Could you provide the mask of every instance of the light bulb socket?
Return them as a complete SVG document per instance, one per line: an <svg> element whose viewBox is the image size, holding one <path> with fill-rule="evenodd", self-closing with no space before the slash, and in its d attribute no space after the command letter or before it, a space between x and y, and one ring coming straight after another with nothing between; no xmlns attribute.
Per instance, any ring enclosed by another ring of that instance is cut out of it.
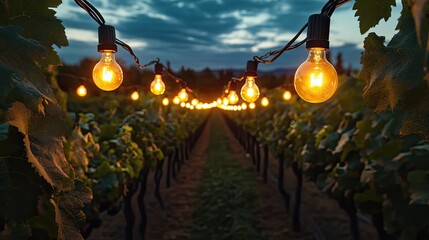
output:
<svg viewBox="0 0 429 240"><path fill-rule="evenodd" d="M98 52L103 52L108 51L117 52L116 38L115 29L113 26L107 25L101 25L98 29L99 42L98 47Z"/></svg>
<svg viewBox="0 0 429 240"><path fill-rule="evenodd" d="M158 63L155 64L155 69L154 74L157 75L162 75L163 69L163 68L162 64Z"/></svg>
<svg viewBox="0 0 429 240"><path fill-rule="evenodd" d="M245 74L246 77L255 77L256 79L257 75L257 72L258 62L256 61L251 60L247 61L247 62Z"/></svg>
<svg viewBox="0 0 429 240"><path fill-rule="evenodd" d="M307 49L318 48L329 49L329 41L330 21L330 17L326 15L322 14L314 14L309 17L308 23L307 36L306 47Z"/></svg>

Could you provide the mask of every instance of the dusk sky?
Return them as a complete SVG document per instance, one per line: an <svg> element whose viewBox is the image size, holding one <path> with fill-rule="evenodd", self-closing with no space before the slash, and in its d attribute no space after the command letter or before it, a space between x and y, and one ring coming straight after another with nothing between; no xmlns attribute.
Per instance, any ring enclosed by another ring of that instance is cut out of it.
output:
<svg viewBox="0 0 429 240"><path fill-rule="evenodd" d="M118 38L131 45L143 64L159 57L164 64L169 59L174 69L182 66L198 69L209 67L213 69L226 68L244 68L246 62L256 55L260 56L271 50L281 49L307 21L309 15L319 13L326 0L194 0L190 1L178 0L89 0L104 16L107 24L115 26ZM70 46L58 50L61 58L66 63L75 63L85 57L100 58L96 48L98 42L97 31L98 26L86 12L75 4L74 0L63 0L63 4L59 6L57 16L63 21ZM359 31L357 18L352 8L354 0L336 10L331 19L331 30L330 37L332 54L336 55L340 50L343 54L345 64L352 63L354 67L359 67L360 54L363 49L363 40L367 33L363 37ZM271 65L259 66L261 70L296 67L307 58L307 52L304 45L299 49L287 52ZM391 40L401 8L398 0L390 20L386 23L383 19L378 26L371 30ZM120 47L117 56L131 65L133 62L132 57ZM305 32L301 35L305 38Z"/></svg>

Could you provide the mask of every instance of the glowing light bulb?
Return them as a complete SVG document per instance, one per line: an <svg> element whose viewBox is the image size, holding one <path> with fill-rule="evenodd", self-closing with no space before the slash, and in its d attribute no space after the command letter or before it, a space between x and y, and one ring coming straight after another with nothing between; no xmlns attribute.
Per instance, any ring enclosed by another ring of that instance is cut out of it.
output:
<svg viewBox="0 0 429 240"><path fill-rule="evenodd" d="M325 53L325 49L321 48L314 48L309 51L308 59L304 63L300 65L295 74L294 84L296 91L301 98L306 101L312 103L320 103L326 101L333 96L338 86L338 76L334 67L326 60Z"/></svg>
<svg viewBox="0 0 429 240"><path fill-rule="evenodd" d="M87 90L85 86L84 85L80 85L77 89L76 91L77 95L81 97L85 97L87 94Z"/></svg>
<svg viewBox="0 0 429 240"><path fill-rule="evenodd" d="M169 104L169 100L166 96L164 99L163 97L162 103L164 106L168 106Z"/></svg>
<svg viewBox="0 0 429 240"><path fill-rule="evenodd" d="M247 105L244 101L241 105L242 109L245 110L247 109Z"/></svg>
<svg viewBox="0 0 429 240"><path fill-rule="evenodd" d="M191 104L190 103L186 103L185 106L186 108L190 108Z"/></svg>
<svg viewBox="0 0 429 240"><path fill-rule="evenodd" d="M219 105L222 104L222 100L223 99L219 98L216 100Z"/></svg>
<svg viewBox="0 0 429 240"><path fill-rule="evenodd" d="M107 91L112 91L118 88L122 84L123 78L123 73L121 68L115 60L115 56L113 52L108 51L106 52L102 52L101 59L94 67L93 72L93 79L96 86L102 90Z"/></svg>
<svg viewBox="0 0 429 240"><path fill-rule="evenodd" d="M254 102L259 98L260 92L258 87L255 82L255 78L250 76L249 75L246 79L246 82L241 89L241 96L244 101L249 102L249 103Z"/></svg>
<svg viewBox="0 0 429 240"><path fill-rule="evenodd" d="M180 98L177 96L176 95L173 99L173 103L176 105L180 104Z"/></svg>
<svg viewBox="0 0 429 240"><path fill-rule="evenodd" d="M229 101L227 97L224 97L222 101L223 105L226 105L224 106L229 105Z"/></svg>
<svg viewBox="0 0 429 240"><path fill-rule="evenodd" d="M255 109L256 105L253 101L252 103L249 103L249 109Z"/></svg>
<svg viewBox="0 0 429 240"><path fill-rule="evenodd" d="M229 103L232 104L236 104L239 100L239 98L236 92L237 91L232 90L229 92L228 99Z"/></svg>
<svg viewBox="0 0 429 240"><path fill-rule="evenodd" d="M185 88L181 89L181 90L178 95L180 101L182 102L186 102L188 100L188 96L187 92Z"/></svg>
<svg viewBox="0 0 429 240"><path fill-rule="evenodd" d="M155 74L155 77L151 84L150 89L151 92L155 95L160 95L164 93L166 88L164 82L162 80L162 76L159 74Z"/></svg>
<svg viewBox="0 0 429 240"><path fill-rule="evenodd" d="M139 98L140 97L138 91L133 91L131 95L132 96L130 96L133 101L137 101Z"/></svg>
<svg viewBox="0 0 429 240"><path fill-rule="evenodd" d="M267 97L263 97L261 100L261 104L263 107L267 107L269 104L269 99Z"/></svg>
<svg viewBox="0 0 429 240"><path fill-rule="evenodd" d="M195 106L199 103L199 100L195 98L193 99L192 99L191 103L194 107Z"/></svg>
<svg viewBox="0 0 429 240"><path fill-rule="evenodd" d="M290 91L286 90L283 94L283 98L285 101L289 101L292 97L292 95Z"/></svg>
<svg viewBox="0 0 429 240"><path fill-rule="evenodd" d="M186 106L186 103L185 102L181 102L180 105L182 108Z"/></svg>

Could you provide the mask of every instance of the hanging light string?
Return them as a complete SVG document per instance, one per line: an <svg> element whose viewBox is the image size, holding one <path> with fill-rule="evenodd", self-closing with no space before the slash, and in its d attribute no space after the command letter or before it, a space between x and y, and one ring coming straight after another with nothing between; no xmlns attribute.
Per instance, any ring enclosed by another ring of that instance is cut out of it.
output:
<svg viewBox="0 0 429 240"><path fill-rule="evenodd" d="M74 0L76 4L86 11L90 16L95 21L100 25L105 25L106 21L102 15L91 3L86 0ZM160 63L160 59L158 58L146 64L142 65L139 59L134 52L131 47L120 39L116 38L116 43L129 52L139 69L143 70L149 66ZM173 79L176 83L180 84L182 88L184 88L195 97L196 96L193 90L189 88L187 82L176 76L172 73L170 69L161 64L163 68L169 77Z"/></svg>
<svg viewBox="0 0 429 240"><path fill-rule="evenodd" d="M102 15L91 3L86 0L74 0L77 5L78 5L87 12L90 16L92 18L101 26L101 25L105 25L106 21ZM116 38L115 42L119 45L124 49L129 52L135 62L139 68L143 70L147 67L156 63L159 62L159 59L152 61L147 64L142 65L139 59L136 55L131 47L120 39Z"/></svg>
<svg viewBox="0 0 429 240"><path fill-rule="evenodd" d="M282 49L268 52L264 55L257 57L259 56L254 56L253 59L259 63L267 64L271 64L286 51L292 50L297 48L302 45L307 41L307 38L306 38L299 42L293 45L292 44L297 40L304 30L308 27L308 23L306 23L298 32ZM329 0L324 6L321 11L321 14L327 15L327 16L331 17L336 8L337 8L350 1L352 0ZM273 58L269 59L267 59L271 57Z"/></svg>

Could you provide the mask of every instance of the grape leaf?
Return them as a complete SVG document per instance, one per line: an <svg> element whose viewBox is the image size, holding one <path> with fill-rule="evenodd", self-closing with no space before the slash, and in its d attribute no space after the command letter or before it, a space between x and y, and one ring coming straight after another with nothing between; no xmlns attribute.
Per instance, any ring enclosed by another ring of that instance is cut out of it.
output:
<svg viewBox="0 0 429 240"><path fill-rule="evenodd" d="M428 37L423 35L423 27L425 24L428 0L413 0L412 5L412 12L414 20L416 31L418 38L419 43L422 47L423 45L423 41L424 41L423 37Z"/></svg>
<svg viewBox="0 0 429 240"><path fill-rule="evenodd" d="M364 42L364 46L365 50L361 57L362 69L359 75L359 79L365 83L363 96L368 106L378 112L384 111L389 107L393 110L398 102L407 98L410 91L416 88L425 86L423 70L424 50L418 45L412 17L408 8L404 7L398 25L399 31L392 39L386 47L383 43L386 38L377 36L375 33L370 33Z"/></svg>
<svg viewBox="0 0 429 240"><path fill-rule="evenodd" d="M43 58L46 53L45 49L35 41L26 39L19 35L20 31L19 28L12 26L0 27L0 59L0 77L2 77L2 81L0 81L2 101L1 105L3 109L7 108L10 102L21 101L33 111L41 110L43 113L43 98L51 102L55 102L56 100L43 72L40 68L38 64Z"/></svg>
<svg viewBox="0 0 429 240"><path fill-rule="evenodd" d="M383 18L386 22L390 18L391 14L391 7L396 5L396 0L356 0L352 10L356 10L355 16L357 16L359 20L360 31L362 35L367 32L371 28L377 25Z"/></svg>
<svg viewBox="0 0 429 240"><path fill-rule="evenodd" d="M89 203L92 199L92 193L90 189L86 187L84 183L80 181L76 181L75 188L71 191L59 196L55 196L51 201L55 208L56 215L55 219L59 227L58 236L58 240L74 239L78 240L83 238L80 233L81 228L85 222L85 215L81 210L85 203Z"/></svg>
<svg viewBox="0 0 429 240"><path fill-rule="evenodd" d="M44 115L40 114L34 114L20 102L15 102L6 114L7 123L18 128L18 129L24 136L24 143L27 153L28 160L37 170L40 175L50 184L57 189L62 190L70 190L72 185L70 182L74 175L73 169L68 163L64 156L63 144L60 137L64 135L65 125L64 119L59 118L62 110L59 107L52 104L45 106L46 111Z"/></svg>
<svg viewBox="0 0 429 240"><path fill-rule="evenodd" d="M38 41L48 52L44 59L39 63L46 67L50 64L53 65L61 65L61 61L52 46L54 44L59 47L68 45L68 42L65 33L64 27L59 19L55 17L56 12L52 8L56 7L61 4L61 0L40 0L36 1L32 0L4 0L4 5L0 19L0 24L5 25L12 24L20 26L24 30L22 34L25 38L34 39Z"/></svg>

